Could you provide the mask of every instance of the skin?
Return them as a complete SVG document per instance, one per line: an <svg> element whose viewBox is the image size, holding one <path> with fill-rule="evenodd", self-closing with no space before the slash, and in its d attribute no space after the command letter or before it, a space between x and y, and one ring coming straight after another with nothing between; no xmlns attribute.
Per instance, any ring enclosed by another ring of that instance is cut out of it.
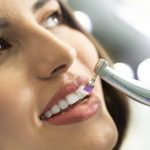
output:
<svg viewBox="0 0 150 150"><path fill-rule="evenodd" d="M36 0L10 0L0 0L0 18L4 17L9 20L11 25L6 28L0 29L0 33L8 36L9 42L12 46L11 48L3 50L0 55L0 116L1 120L0 127L0 150L11 150L12 148L16 150L95 150L109 150L113 148L116 143L118 135L116 127L106 108L104 100L102 87L99 80L97 80L94 93L95 92L102 102L101 110L94 116L88 120L64 126L57 126L49 123L45 123L38 118L47 103L60 87L75 80L77 76L86 76L90 79L93 74L93 69L98 57L96 50L92 43L80 32L70 27L64 23L47 28L42 23L55 11L60 9L58 2L54 1L49 2L36 12L32 12L31 9ZM65 66L53 74L53 70L62 65Z"/></svg>

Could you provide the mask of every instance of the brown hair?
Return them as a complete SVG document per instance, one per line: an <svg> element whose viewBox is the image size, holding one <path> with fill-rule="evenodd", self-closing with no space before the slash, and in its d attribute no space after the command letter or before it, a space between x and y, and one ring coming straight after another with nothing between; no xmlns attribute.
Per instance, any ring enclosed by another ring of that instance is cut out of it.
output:
<svg viewBox="0 0 150 150"><path fill-rule="evenodd" d="M107 108L115 123L117 127L119 135L118 141L114 149L115 150L119 150L119 148L125 136L126 130L128 125L129 115L129 109L127 101L127 99L124 95L114 88L108 84L104 81L102 81L103 91L104 89L104 95L107 107ZM111 60L108 56L106 52L102 47L95 39L92 35L88 33L80 26L78 22L75 18L72 13L72 11L68 5L61 0L58 2L61 2L60 3L65 21L72 27L79 30L80 31L86 35L91 41L94 45L96 49L98 52L100 58L103 58L112 64L112 62Z"/></svg>

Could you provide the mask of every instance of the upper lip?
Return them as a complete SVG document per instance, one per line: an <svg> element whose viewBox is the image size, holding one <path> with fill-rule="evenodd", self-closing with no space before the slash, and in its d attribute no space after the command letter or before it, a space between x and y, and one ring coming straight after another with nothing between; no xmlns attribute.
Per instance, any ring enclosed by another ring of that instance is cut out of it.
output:
<svg viewBox="0 0 150 150"><path fill-rule="evenodd" d="M73 81L67 84L63 85L63 87L58 90L55 94L49 101L42 112L42 114L48 110L54 105L58 103L57 102L61 100L62 99L63 99L69 94L74 92L82 85L86 85L89 80L87 77L80 77L82 76L78 77Z"/></svg>

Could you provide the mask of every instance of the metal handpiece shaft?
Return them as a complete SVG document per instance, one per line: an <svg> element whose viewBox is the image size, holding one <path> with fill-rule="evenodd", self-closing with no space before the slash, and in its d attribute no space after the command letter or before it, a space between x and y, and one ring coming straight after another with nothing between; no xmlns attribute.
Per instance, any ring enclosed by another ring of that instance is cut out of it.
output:
<svg viewBox="0 0 150 150"><path fill-rule="evenodd" d="M95 68L95 72L96 74L101 76L101 78L114 87L126 94L130 97L137 101L146 105L150 106L150 88L144 86L140 81L132 79L126 79L122 77L114 70L108 66L108 62L102 59L100 59L96 65Z"/></svg>

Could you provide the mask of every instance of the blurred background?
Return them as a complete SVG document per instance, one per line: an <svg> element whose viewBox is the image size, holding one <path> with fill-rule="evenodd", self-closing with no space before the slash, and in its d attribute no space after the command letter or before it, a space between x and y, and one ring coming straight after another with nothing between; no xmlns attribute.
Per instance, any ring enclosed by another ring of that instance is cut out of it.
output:
<svg viewBox="0 0 150 150"><path fill-rule="evenodd" d="M92 32L97 39L102 45L110 55L114 62L114 68L122 75L126 77L133 78L139 80L150 87L150 0L68 0L69 3L75 11L74 13L80 22L82 26L86 28L88 32ZM128 131L125 142L120 150L150 150L150 141L149 143L150 135L150 107L140 104L132 100L129 100L131 108L131 118Z"/></svg>

